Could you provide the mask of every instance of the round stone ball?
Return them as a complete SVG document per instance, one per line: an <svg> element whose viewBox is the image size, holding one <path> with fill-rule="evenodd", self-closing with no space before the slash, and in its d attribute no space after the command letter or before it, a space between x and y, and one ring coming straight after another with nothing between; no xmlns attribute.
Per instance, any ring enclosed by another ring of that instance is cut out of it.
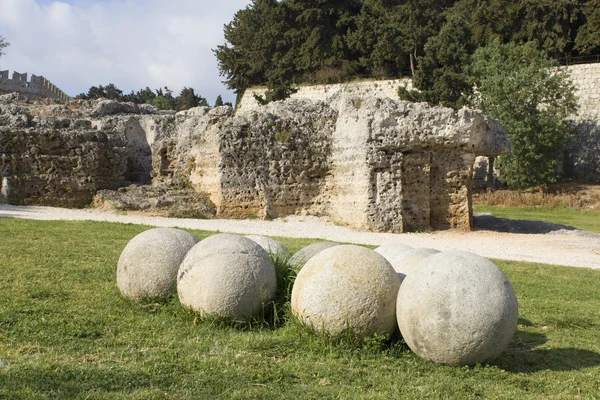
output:
<svg viewBox="0 0 600 400"><path fill-rule="evenodd" d="M413 267L421 262L423 259L439 252L438 250L430 248L414 248L404 252L394 259L392 266L398 274L399 278L403 281Z"/></svg>
<svg viewBox="0 0 600 400"><path fill-rule="evenodd" d="M171 228L155 228L143 232L134 237L126 246L120 256L117 268L117 284L120 291L123 296L135 301L146 299L152 299L167 298L174 290L179 268L188 251L199 241L195 236L182 230Z"/></svg>
<svg viewBox="0 0 600 400"><path fill-rule="evenodd" d="M429 256L413 268L404 280L399 291L397 301L397 318L401 334L409 347L422 358L443 364L463 366L484 363L497 357L506 349L514 334L517 325L518 313L517 299L511 284L505 274L492 262L475 254L459 251L446 251Z"/></svg>
<svg viewBox="0 0 600 400"><path fill-rule="evenodd" d="M318 242L309 245L301 249L294 254L289 260L289 264L293 269L299 270L305 265L307 261L323 250L339 245L338 243L330 242Z"/></svg>
<svg viewBox="0 0 600 400"><path fill-rule="evenodd" d="M233 234L217 234L204 239L192 248L182 263L178 273L177 290L181 304L195 311L203 316L214 315L244 322L259 312L264 305L272 301L275 297L277 281L274 264L267 252L253 240Z"/></svg>
<svg viewBox="0 0 600 400"><path fill-rule="evenodd" d="M347 332L358 338L368 337L376 333L392 334L396 331L395 302L400 282L390 264L380 255L365 247L350 245L340 245L323 250L309 260L299 272L292 290L291 304L293 313L301 322L332 335L336 335Z"/></svg>
<svg viewBox="0 0 600 400"><path fill-rule="evenodd" d="M258 244L270 254L277 255L285 258L289 257L289 253L287 249L279 242L275 240L265 236L255 235L248 235L244 237L252 240Z"/></svg>
<svg viewBox="0 0 600 400"><path fill-rule="evenodd" d="M374 251L381 255L385 258L393 265L396 261L398 259L407 251L413 249L412 247L398 243L388 243L390 244L385 244L376 248Z"/></svg>

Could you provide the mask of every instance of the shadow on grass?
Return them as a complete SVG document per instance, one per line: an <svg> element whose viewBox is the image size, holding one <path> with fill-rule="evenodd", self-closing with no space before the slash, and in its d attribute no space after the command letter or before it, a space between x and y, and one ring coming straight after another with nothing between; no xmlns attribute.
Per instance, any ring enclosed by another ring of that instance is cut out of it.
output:
<svg viewBox="0 0 600 400"><path fill-rule="evenodd" d="M475 230L485 230L508 233L535 234L545 234L562 230L571 231L575 231L579 229L568 225L556 224L541 221L523 220L513 220L505 218L500 218L488 213L475 213L474 218Z"/></svg>
<svg viewBox="0 0 600 400"><path fill-rule="evenodd" d="M582 349L572 348L537 349L522 351L515 351L509 348L501 357L493 363L495 365L507 371L515 373L522 373L535 372L547 370L554 371L571 371L600 366L600 353Z"/></svg>
<svg viewBox="0 0 600 400"><path fill-rule="evenodd" d="M536 347L547 343L547 337L543 334L517 330L513 339L507 350L503 353L501 357L494 361L493 364L507 371L515 373L529 373L547 370L556 371L571 371L580 369L600 366L600 354L589 350L574 348L562 348L540 349ZM527 320L519 318L519 325L526 326L532 326L531 322Z"/></svg>
<svg viewBox="0 0 600 400"><path fill-rule="evenodd" d="M145 373L139 373L117 369L85 367L67 367L63 366L52 368L52 366L45 367L29 366L13 370L9 369L6 373L0 375L0 386L5 388L6 392L0 391L0 398L26 398L34 394L43 397L47 396L53 398L74 398L79 397L83 394L94 394L99 398L108 393L135 393L141 390L151 390L157 387L151 382L156 379Z"/></svg>

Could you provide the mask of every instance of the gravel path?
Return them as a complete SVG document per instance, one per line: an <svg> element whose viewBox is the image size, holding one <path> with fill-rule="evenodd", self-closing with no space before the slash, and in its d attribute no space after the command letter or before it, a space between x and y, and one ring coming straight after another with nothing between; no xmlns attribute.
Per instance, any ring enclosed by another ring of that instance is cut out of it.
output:
<svg viewBox="0 0 600 400"><path fill-rule="evenodd" d="M529 225L525 233L510 233L497 231L524 231L519 225L512 226L510 221L498 219L489 224L490 215L483 216L478 225L484 227L472 232L466 232L450 230L431 233L416 233L396 234L359 231L335 225L324 218L293 216L270 221L258 220L224 220L220 219L206 220L168 218L142 215L123 215L113 212L94 210L80 210L46 207L33 207L15 206L0 204L0 217L6 217L43 220L83 220L117 222L163 227L176 227L234 233L303 238L317 238L341 242L376 245L395 242L415 247L429 247L444 251L453 249L469 251L485 257L600 269L600 235L550 224L539 223L533 228ZM486 226L496 230L485 230Z"/></svg>

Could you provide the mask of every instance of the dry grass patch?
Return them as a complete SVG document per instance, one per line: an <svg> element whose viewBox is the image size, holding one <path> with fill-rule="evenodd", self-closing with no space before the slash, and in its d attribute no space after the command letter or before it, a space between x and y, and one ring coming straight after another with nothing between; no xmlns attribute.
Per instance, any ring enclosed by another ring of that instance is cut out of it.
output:
<svg viewBox="0 0 600 400"><path fill-rule="evenodd" d="M474 196L474 203L479 206L517 207L520 208L572 208L592 210L600 210L600 185L587 185L570 183L552 185L547 190L537 189L525 190L521 191L501 190L477 193Z"/></svg>

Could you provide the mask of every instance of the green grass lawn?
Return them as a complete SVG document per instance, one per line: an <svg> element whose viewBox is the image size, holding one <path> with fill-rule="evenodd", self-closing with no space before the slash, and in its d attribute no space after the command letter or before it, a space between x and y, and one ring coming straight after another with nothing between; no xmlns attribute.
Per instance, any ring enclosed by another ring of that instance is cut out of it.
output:
<svg viewBox="0 0 600 400"><path fill-rule="evenodd" d="M120 253L130 239L150 227L92 222L46 222L0 218L0 399L310 399L383 399L404 398L477 399L600 398L600 271L519 262L495 261L512 282L519 300L520 315L517 333L509 349L490 365L461 368L442 366L421 360L400 341L367 340L360 345L347 340L333 341L289 321L276 330L265 327L243 328L198 319L195 315L181 308L175 295L166 304L136 304L121 298L116 287L116 265ZM293 252L312 241L308 240L282 240ZM201 239L211 233L195 231Z"/></svg>
<svg viewBox="0 0 600 400"><path fill-rule="evenodd" d="M505 218L513 220L523 220L540 221L571 226L580 229L600 233L600 211L586 210L571 208L526 208L474 205L474 212L489 212L500 218Z"/></svg>

